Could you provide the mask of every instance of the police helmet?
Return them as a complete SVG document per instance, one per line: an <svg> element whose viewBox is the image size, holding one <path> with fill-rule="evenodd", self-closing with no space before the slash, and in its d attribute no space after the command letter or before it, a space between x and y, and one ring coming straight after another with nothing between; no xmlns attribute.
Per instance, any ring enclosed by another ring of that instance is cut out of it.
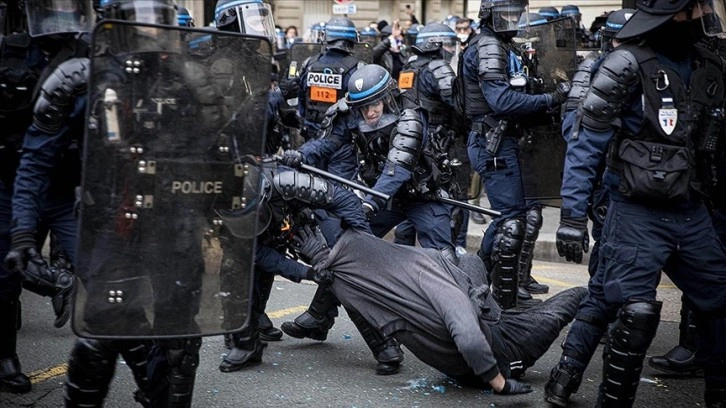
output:
<svg viewBox="0 0 726 408"><path fill-rule="evenodd" d="M377 44L380 34L377 29L369 26L362 28L359 32L360 41L366 43L373 45Z"/></svg>
<svg viewBox="0 0 726 408"><path fill-rule="evenodd" d="M424 26L419 24L412 24L406 31L404 35L404 43L408 46L412 46L415 44L418 34Z"/></svg>
<svg viewBox="0 0 726 408"><path fill-rule="evenodd" d="M235 237L248 239L261 234L269 227L272 219L272 212L269 203L273 188L268 173L270 171L264 163L260 166L253 159L243 158L247 162L244 164L245 170L244 184L242 193L243 201L235 208L218 208L214 210L218 218L222 221L222 225Z"/></svg>
<svg viewBox="0 0 726 408"><path fill-rule="evenodd" d="M726 15L726 11L721 1L707 0L637 0L636 4L637 10L627 22L615 36L616 39L625 39L640 36L657 28L671 20L673 16L681 11L686 10L690 13L698 9L703 23L704 32L708 35L717 35L723 32ZM720 3L717 7L715 3Z"/></svg>
<svg viewBox="0 0 726 408"><path fill-rule="evenodd" d="M412 48L415 52L420 54L437 52L443 48L441 47L450 47L452 52L457 45L458 38L452 28L445 24L439 23L430 23L423 27L419 32L416 38L415 43Z"/></svg>
<svg viewBox="0 0 726 408"><path fill-rule="evenodd" d="M99 0L96 10L105 19L109 19L135 22L158 25L178 25L177 8L173 0Z"/></svg>
<svg viewBox="0 0 726 408"><path fill-rule="evenodd" d="M275 26L270 5L260 0L218 0L215 9L215 25L218 30L231 32L235 32L265 37L269 40L271 44L275 44Z"/></svg>
<svg viewBox="0 0 726 408"><path fill-rule="evenodd" d="M188 27L194 27L194 21L192 17L187 9L183 7L179 7L178 10L177 16L178 20L178 24L179 26Z"/></svg>
<svg viewBox="0 0 726 408"><path fill-rule="evenodd" d="M396 82L385 68L374 64L369 64L360 68L350 76L347 87L347 91L344 101L363 119L360 123L365 123L365 111L374 106L379 105L381 113L376 122L367 124L368 129L374 129L386 126L396 120L400 112L396 103L394 92L397 88ZM366 131L363 126L360 126L362 130Z"/></svg>
<svg viewBox="0 0 726 408"><path fill-rule="evenodd" d="M565 5L564 7L563 5L561 12L560 11L560 16L565 17L570 17L579 18L581 15L580 11L578 6L574 5Z"/></svg>
<svg viewBox="0 0 726 408"><path fill-rule="evenodd" d="M602 51L605 51L611 48L611 42L615 36L635 12L637 10L626 8L611 12L600 31L601 35L601 43Z"/></svg>
<svg viewBox="0 0 726 408"><path fill-rule="evenodd" d="M310 37L309 41L313 43L322 43L324 39L324 34L326 22L319 22L312 25L310 29Z"/></svg>
<svg viewBox="0 0 726 408"><path fill-rule="evenodd" d="M549 20L555 19L560 17L560 14L558 10L554 7L544 7L540 9L538 13L542 16Z"/></svg>
<svg viewBox="0 0 726 408"><path fill-rule="evenodd" d="M345 17L332 17L325 25L323 42L327 49L337 49L352 54L354 45L359 41L358 33L352 20Z"/></svg>
<svg viewBox="0 0 726 408"><path fill-rule="evenodd" d="M82 32L89 32L92 25L92 6L90 0L71 1L65 0L26 0L25 5L28 29L29 35L33 37L61 34L74 34Z"/></svg>
<svg viewBox="0 0 726 408"><path fill-rule="evenodd" d="M529 2L528 0L482 0L479 14L479 18L483 20L488 20L493 30L497 32L508 33L514 35L518 30L518 26L521 16L526 13Z"/></svg>

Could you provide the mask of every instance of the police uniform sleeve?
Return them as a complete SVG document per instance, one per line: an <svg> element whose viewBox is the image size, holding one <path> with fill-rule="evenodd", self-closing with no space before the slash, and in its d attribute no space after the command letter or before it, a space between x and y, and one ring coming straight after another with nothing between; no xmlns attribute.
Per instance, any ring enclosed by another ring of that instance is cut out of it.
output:
<svg viewBox="0 0 726 408"><path fill-rule="evenodd" d="M621 124L619 117L631 99L631 91L639 80L637 61L630 52L617 49L606 57L592 78L591 85L577 111L567 147L561 193L563 200L560 216L571 218L583 218L587 216L587 203L596 181L598 167L603 160L608 144Z"/></svg>
<svg viewBox="0 0 726 408"><path fill-rule="evenodd" d="M294 200L302 203L311 208L317 208L324 209L344 221L348 227L361 231L370 233L370 229L363 212L359 198L351 192L337 187L327 180L305 173L294 171L282 171L273 177L273 184L275 188L285 200Z"/></svg>
<svg viewBox="0 0 726 408"><path fill-rule="evenodd" d="M452 84L456 76L456 74L450 64L442 60L436 60L431 62L428 66L429 69L424 71L424 83L426 84L424 92L429 94L426 96L433 97L438 96L446 104L450 107L454 107Z"/></svg>
<svg viewBox="0 0 726 408"><path fill-rule="evenodd" d="M424 137L423 122L419 113L411 109L406 109L401 115L391 139L389 151L383 171L373 188L392 197L410 179L418 161L425 142ZM384 204L381 199L368 195L365 200L369 204L373 205L375 210L380 210Z"/></svg>
<svg viewBox="0 0 726 408"><path fill-rule="evenodd" d="M308 268L309 267L291 259L271 248L264 245L258 245L256 250L255 261L255 267L263 271L284 277L298 283L305 278Z"/></svg>
<svg viewBox="0 0 726 408"><path fill-rule="evenodd" d="M345 144L352 143L352 134L347 123L349 109L342 99L329 108L321 125L322 137L308 141L298 149L302 154L306 163L315 167L324 168L329 159L339 148Z"/></svg>
<svg viewBox="0 0 726 408"><path fill-rule="evenodd" d="M40 214L40 206L49 187L51 173L57 165L60 155L67 150L73 137L82 137L82 135L71 135L70 131L82 132L87 97L85 96L89 65L88 58L73 58L60 64L44 82L34 108L33 122L26 133L23 142L23 150L14 185L13 204L13 233L25 231L35 231Z"/></svg>
<svg viewBox="0 0 726 408"><path fill-rule="evenodd" d="M478 52L478 62L477 69L481 90L488 104L496 115L524 115L539 112L549 107L553 102L551 95L532 95L515 91L508 83L508 52L500 40L492 36L484 36L477 42Z"/></svg>

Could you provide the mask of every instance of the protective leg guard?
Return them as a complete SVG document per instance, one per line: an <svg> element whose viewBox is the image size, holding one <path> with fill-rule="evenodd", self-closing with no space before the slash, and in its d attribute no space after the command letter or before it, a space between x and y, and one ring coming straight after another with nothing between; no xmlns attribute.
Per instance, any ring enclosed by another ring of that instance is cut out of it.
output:
<svg viewBox="0 0 726 408"><path fill-rule="evenodd" d="M493 265L491 275L492 293L495 299L503 309L510 309L517 306L517 302L519 255L521 250L524 233L524 222L519 219L510 219L503 222L499 227L494 239L492 258Z"/></svg>
<svg viewBox="0 0 726 408"><path fill-rule="evenodd" d="M361 315L356 311L352 309L346 308L346 311L354 324L359 331L362 337L372 352L374 357L378 362L376 369L377 375L391 375L399 372L400 366L404 359L403 352L395 339L392 338L386 339L382 333L374 327Z"/></svg>
<svg viewBox="0 0 726 408"><path fill-rule="evenodd" d="M31 384L29 379L26 375L22 373L19 359L16 353L17 339L17 330L19 326L20 302L19 300L0 302L0 392L20 393L28 393L31 389Z"/></svg>
<svg viewBox="0 0 726 408"><path fill-rule="evenodd" d="M563 357L561 361L551 370L550 377L545 387L545 401L552 404L562 407L566 407L569 401L570 396L577 392L581 383L585 365L579 362L573 360L567 357Z"/></svg>
<svg viewBox="0 0 726 408"><path fill-rule="evenodd" d="M196 371L199 364L199 351L202 341L201 336L196 338L159 340L153 345L149 354L149 390L148 395L152 407L179 408L186 408L191 407Z"/></svg>
<svg viewBox="0 0 726 408"><path fill-rule="evenodd" d="M679 338L679 344L664 355L650 357L648 361L649 366L655 369L669 374L682 375L695 375L701 373L703 370L702 366L696 362L696 353L698 346L698 337L696 328L694 312L688 308L682 297L682 305L680 313Z"/></svg>
<svg viewBox="0 0 726 408"><path fill-rule="evenodd" d="M549 286L538 283L531 275L531 271L535 244L543 222L540 206L535 206L528 209L525 222L525 231L519 261L520 274L519 277L520 281L519 283L521 287L531 294L544 294L549 292Z"/></svg>
<svg viewBox="0 0 726 408"><path fill-rule="evenodd" d="M309 309L292 322L284 322L281 326L282 331L292 337L301 339L304 338L309 338L320 341L326 341L329 329L334 325L334 318L330 315L337 312L337 300L329 287L319 285Z"/></svg>
<svg viewBox="0 0 726 408"><path fill-rule="evenodd" d="M72 351L68 366L67 376L64 385L64 398L66 408L79 407L102 407L114 374L118 353L111 340L97 340L80 338L76 342Z"/></svg>
<svg viewBox="0 0 726 408"><path fill-rule="evenodd" d="M607 341L603 355L603 379L599 389L598 403L602 408L613 407L629 407L633 405L642 369L642 365L646 352L654 337L660 320L661 302L649 300L630 299L621 308L615 321L610 327Z"/></svg>
<svg viewBox="0 0 726 408"><path fill-rule="evenodd" d="M245 331L242 333L236 333L231 335L233 340L234 346L228 354L224 358L218 369L222 372L229 372L238 371L244 368L261 364L264 350L268 345L260 341L259 334L256 330L252 333Z"/></svg>
<svg viewBox="0 0 726 408"><path fill-rule="evenodd" d="M266 306L269 299L274 282L274 275L263 273L257 277L260 300L259 298L259 313L258 326L260 333L260 339L263 341L279 341L282 339L283 333L280 329L275 328L269 317L265 312Z"/></svg>
<svg viewBox="0 0 726 408"><path fill-rule="evenodd" d="M147 341L123 340L118 340L120 353L126 364L131 370L138 388L134 396L135 400L139 402L146 407L150 406L151 402L147 396L149 385L147 366L147 361L150 345Z"/></svg>

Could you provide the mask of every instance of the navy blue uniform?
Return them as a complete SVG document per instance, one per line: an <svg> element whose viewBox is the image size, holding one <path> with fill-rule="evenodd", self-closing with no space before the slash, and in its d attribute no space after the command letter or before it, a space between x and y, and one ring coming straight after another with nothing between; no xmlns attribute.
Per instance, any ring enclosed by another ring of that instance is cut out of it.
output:
<svg viewBox="0 0 726 408"><path fill-rule="evenodd" d="M469 133L468 146L469 158L473 167L481 176L492 209L499 211L503 214L491 222L483 238L481 254L486 261L491 255L495 233L503 221L513 218L524 217L527 207L524 197L519 159L518 133L509 133L504 139L498 152L493 155L486 151L486 141L482 131L473 130ZM520 92L513 88L505 77L488 79L483 77L479 69L480 63L477 42L473 41L465 50L463 58L463 75L466 81L479 84L479 90L489 108L489 113L468 110L471 103L467 99L467 114L474 124L483 124L487 116L495 121L520 118L526 115L544 111L553 105L552 95L531 95ZM484 36L496 36L489 28L483 27L478 42ZM507 72L514 72L515 67L508 65ZM508 64L512 58L507 58ZM509 129L514 128L513 123Z"/></svg>
<svg viewBox="0 0 726 408"><path fill-rule="evenodd" d="M301 72L301 80L299 99L299 112L304 121L304 132L303 137L307 140L315 139L320 128L320 124L327 109L332 103L325 104L319 102L321 108L316 112L311 112L310 108L306 106L311 97L311 92L307 77L309 68L313 65L328 66L337 66L342 64L344 60L354 60L348 53L335 49L330 49L318 57L311 58ZM334 174L351 180L355 177L357 169L357 162L352 144L347 144L339 147L333 155L329 156L322 168ZM336 93L335 101L343 97L344 89L351 75L357 70L358 66L349 63L350 67L343 73L338 90L330 88L331 93ZM331 73L337 73L337 70L330 70Z"/></svg>
<svg viewBox="0 0 726 408"><path fill-rule="evenodd" d="M618 315L619 319L611 326L607 349L627 349L627 343L618 343L631 315L643 332L633 334L632 350L624 350L629 359L620 362L626 375L639 376L642 359L656 329L661 305L655 301L661 270L684 292L686 301L700 317L701 347L699 351L706 360L707 401L710 387L724 385L725 353L723 349L723 312L726 308L726 254L700 195L686 179L686 190L670 198L653 197L654 192L641 193L649 181L658 179L658 173L636 173L636 182L622 169L628 166L627 143L652 142L651 163L657 163L659 149L679 149L685 139L689 143L703 132L689 122L714 104L719 107L723 102L723 94L711 93L709 98L690 99L719 76L706 75L707 63L696 77L694 60L704 61L704 54L693 53L681 62L674 62L657 53L646 59L649 48L628 48L621 46L608 56L594 75L592 84L578 113L584 123L577 127L577 136L571 136L568 143L562 189L562 219L584 219L588 213L588 202L599 181L600 168L610 145L619 161L608 161L602 181L611 200L604 223L598 268L589 283L589 293L580 306L578 314L564 343L560 371L569 365L577 372L584 371L608 325ZM587 109L590 95L600 95L607 86L606 82L628 62L637 60L642 71L657 67L670 77L670 85L656 92L655 84L643 83L641 70L623 80L629 93L613 105L613 120L598 121ZM626 401L636 390L605 381L600 397ZM554 370L547 387L548 394L559 380ZM677 109L677 121L662 120L673 113L674 104ZM673 191L664 183L657 191Z"/></svg>

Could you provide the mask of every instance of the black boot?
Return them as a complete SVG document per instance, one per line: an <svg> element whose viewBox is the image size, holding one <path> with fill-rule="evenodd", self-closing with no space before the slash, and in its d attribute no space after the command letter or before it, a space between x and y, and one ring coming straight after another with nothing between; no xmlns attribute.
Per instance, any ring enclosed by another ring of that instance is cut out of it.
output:
<svg viewBox="0 0 726 408"><path fill-rule="evenodd" d="M524 309L532 307L542 303L542 300L533 298L531 294L525 289L520 285L517 290L517 308Z"/></svg>
<svg viewBox="0 0 726 408"><path fill-rule="evenodd" d="M274 282L274 275L270 274L260 274L257 278L258 282L257 285L259 293L259 299L257 307L259 312L258 327L260 335L260 339L263 341L279 341L282 339L283 333L280 329L274 327L273 323L265 312L266 306L269 299Z"/></svg>
<svg viewBox="0 0 726 408"><path fill-rule="evenodd" d="M374 357L378 363L376 367L376 374L381 375L391 375L399 372L401 364L404 359L403 353L397 341L393 338L386 338L378 329L374 327L359 313L355 310L346 307L346 311L366 343L372 352Z"/></svg>
<svg viewBox="0 0 726 408"><path fill-rule="evenodd" d="M329 329L334 325L334 318L331 317L331 312L336 314L337 300L328 286L319 286L308 310L298 317L292 322L284 322L281 326L282 331L292 337L301 339L304 338L309 338L320 341L326 341Z"/></svg>
<svg viewBox="0 0 726 408"><path fill-rule="evenodd" d="M398 373L400 371L400 367L404 359L404 354L396 340L390 337L386 342L384 348L375 356L378 363L376 367L376 374L381 375L390 375Z"/></svg>
<svg viewBox="0 0 726 408"><path fill-rule="evenodd" d="M660 356L653 356L648 359L648 365L652 368L669 374L680 375L696 375L703 372L703 368L700 364L696 363L696 357L695 352L698 346L698 338L694 313L686 305L686 301L682 298L682 305L680 313L681 320L679 326L679 344L664 355Z"/></svg>
<svg viewBox="0 0 726 408"><path fill-rule="evenodd" d="M576 393L582 380L582 372L574 365L561 362L551 370L550 378L545 387L545 401L552 404L562 407L566 407L568 403L569 399L572 394Z"/></svg>
<svg viewBox="0 0 726 408"><path fill-rule="evenodd" d="M549 292L549 285L541 284L530 275L529 275L527 281L521 282L521 286L525 289L531 294L545 294Z"/></svg>
<svg viewBox="0 0 726 408"><path fill-rule="evenodd" d="M19 359L16 353L17 331L19 321L20 307L20 301L0 302L0 391L20 394L31 392L31 384L29 378L21 372L21 368Z"/></svg>
<svg viewBox="0 0 726 408"><path fill-rule="evenodd" d="M261 364L264 350L268 345L260 341L258 333L255 333L248 337L242 337L243 334L236 333L232 335L234 346L230 352L223 360L219 367L220 371L225 372L231 372L240 370L244 368Z"/></svg>
<svg viewBox="0 0 726 408"><path fill-rule="evenodd" d="M259 321L260 339L263 341L280 341L283 336L283 332L279 329L273 326L272 322L266 313L260 315Z"/></svg>

